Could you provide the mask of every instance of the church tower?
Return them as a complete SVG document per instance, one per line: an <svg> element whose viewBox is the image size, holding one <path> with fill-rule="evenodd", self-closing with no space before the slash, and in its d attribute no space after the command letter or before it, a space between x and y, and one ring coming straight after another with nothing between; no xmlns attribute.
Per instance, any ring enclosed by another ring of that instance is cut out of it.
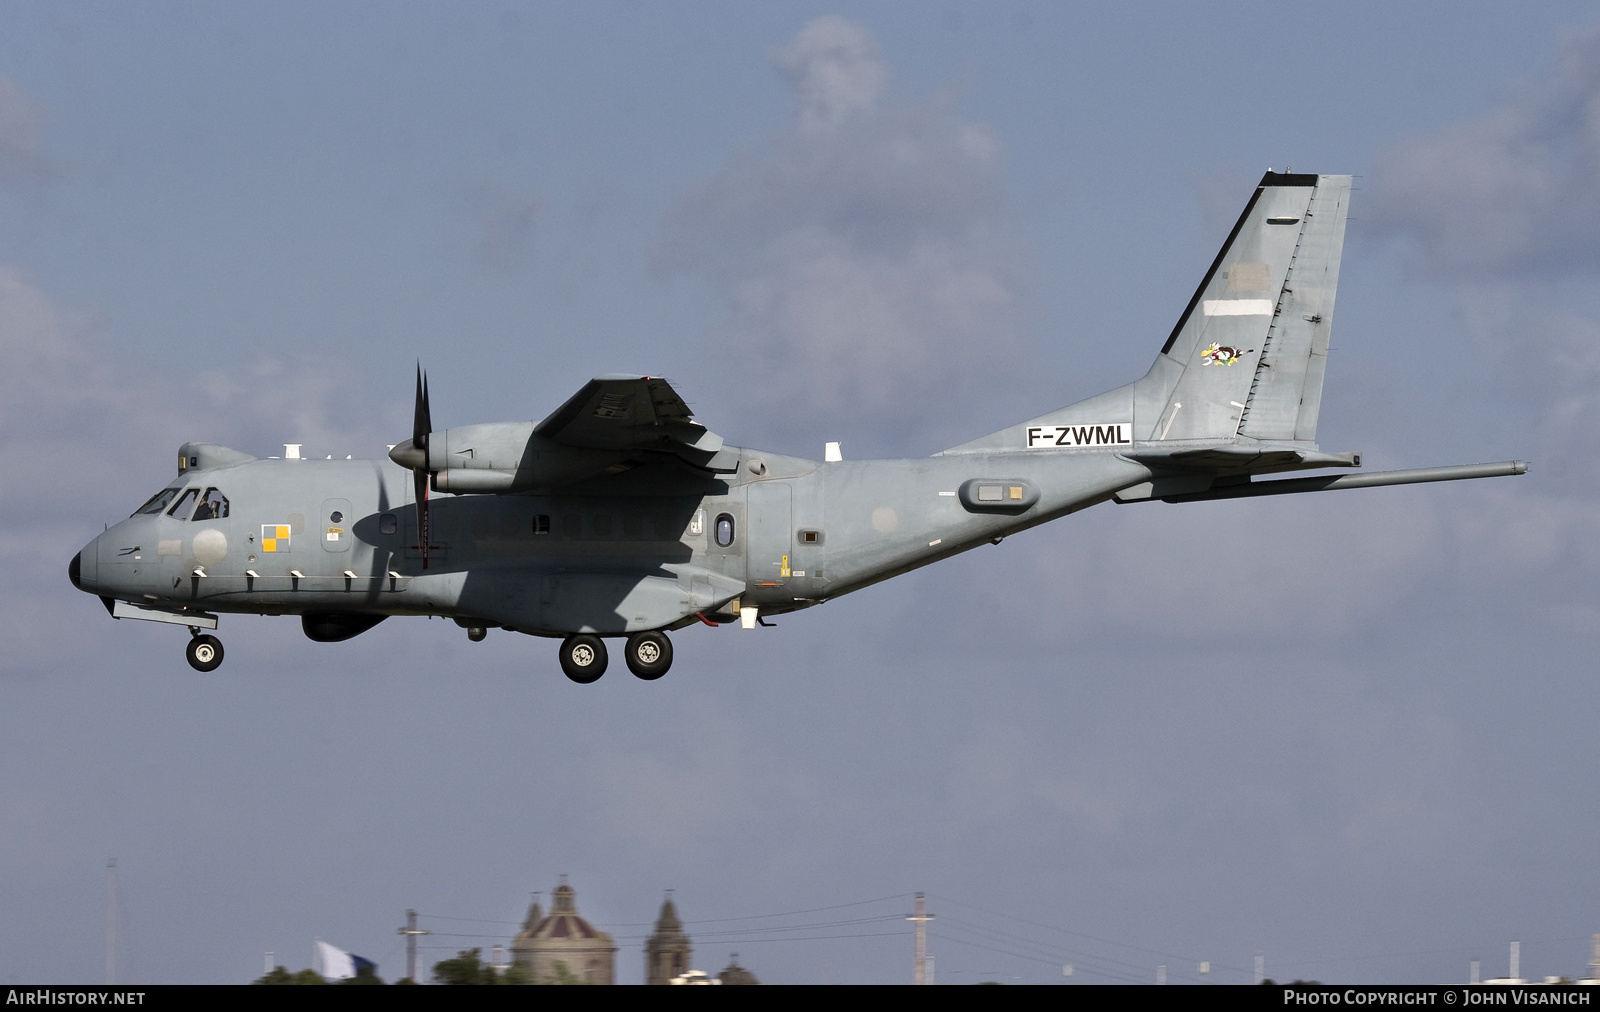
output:
<svg viewBox="0 0 1600 1012"><path fill-rule="evenodd" d="M668 889L652 934L648 939L645 948L645 981L647 985L665 984L690 969L692 949L688 936L684 933L672 899L672 891Z"/></svg>

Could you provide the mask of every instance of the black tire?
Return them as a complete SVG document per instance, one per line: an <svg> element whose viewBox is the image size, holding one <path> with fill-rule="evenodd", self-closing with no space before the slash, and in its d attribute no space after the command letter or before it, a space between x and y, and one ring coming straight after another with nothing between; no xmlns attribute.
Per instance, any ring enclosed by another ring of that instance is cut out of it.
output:
<svg viewBox="0 0 1600 1012"><path fill-rule="evenodd" d="M563 641L559 653L561 667L568 678L580 684L589 684L599 679L605 672L609 660L605 644L599 637L587 634L574 634Z"/></svg>
<svg viewBox="0 0 1600 1012"><path fill-rule="evenodd" d="M669 638L663 632L645 632L634 634L628 638L625 649L625 661L631 672L642 680L654 680L665 674L672 664L673 652Z"/></svg>
<svg viewBox="0 0 1600 1012"><path fill-rule="evenodd" d="M475 642L481 642L486 638L488 629L483 626L469 626L467 629L467 634L470 641Z"/></svg>
<svg viewBox="0 0 1600 1012"><path fill-rule="evenodd" d="M197 671L206 672L213 671L221 665L224 655L223 647L218 639L209 635L200 635L191 638L186 650L186 657L190 665Z"/></svg>

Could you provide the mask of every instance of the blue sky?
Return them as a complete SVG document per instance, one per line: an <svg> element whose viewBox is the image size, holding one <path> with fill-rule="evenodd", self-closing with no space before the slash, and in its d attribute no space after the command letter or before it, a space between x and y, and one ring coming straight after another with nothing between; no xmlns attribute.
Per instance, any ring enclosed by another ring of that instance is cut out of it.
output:
<svg viewBox="0 0 1600 1012"><path fill-rule="evenodd" d="M1464 980L1470 958L1498 973L1515 937L1528 975L1583 973L1595 920L1596 519L1592 416L1600 364L1600 26L1590 5L1136 4L1100 9L1018 4L0 5L0 321L5 593L0 625L0 976L10 983L101 980L106 858L118 858L124 904L123 980L219 983L252 979L266 950L298 969L317 935L401 971L395 928L411 907L439 934L431 959L511 935L530 897L569 873L583 912L619 937L619 979L640 980L643 925L671 887L706 970L739 961L773 983L908 980L910 894L929 893L939 980L1082 981L1190 980L1204 959L1218 981L1247 981L1257 951L1274 977L1416 982ZM1145 370L1263 168L1357 174L1319 442L1383 468L1531 457L1527 478L1249 502L1099 508L759 630L684 630L667 679L568 684L547 642L500 633L473 645L451 624L395 620L345 644L310 644L291 618L226 618L227 666L201 677L181 662L182 632L114 621L64 579L72 552L163 484L179 442L373 456L409 433L412 368L425 363L438 425L542 417L593 374L664 374L729 442L812 456L834 439L853 457L928 453L1133 379ZM819 923L779 942L736 919L860 903L782 923Z"/></svg>

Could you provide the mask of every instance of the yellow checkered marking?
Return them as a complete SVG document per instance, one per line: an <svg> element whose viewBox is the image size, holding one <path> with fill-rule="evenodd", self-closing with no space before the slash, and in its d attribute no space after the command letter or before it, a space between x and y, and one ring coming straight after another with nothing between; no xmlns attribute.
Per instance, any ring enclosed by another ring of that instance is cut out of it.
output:
<svg viewBox="0 0 1600 1012"><path fill-rule="evenodd" d="M262 552L273 552L288 551L290 544L290 529L288 525L262 525Z"/></svg>

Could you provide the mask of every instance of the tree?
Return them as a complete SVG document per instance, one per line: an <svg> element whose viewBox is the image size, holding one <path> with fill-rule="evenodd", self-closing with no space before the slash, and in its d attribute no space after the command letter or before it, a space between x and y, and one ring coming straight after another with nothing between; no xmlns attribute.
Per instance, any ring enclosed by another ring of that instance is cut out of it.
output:
<svg viewBox="0 0 1600 1012"><path fill-rule="evenodd" d="M340 980L339 983L345 985L383 985L386 983L375 973L375 968L370 965L359 965L355 977Z"/></svg>
<svg viewBox="0 0 1600 1012"><path fill-rule="evenodd" d="M443 960L435 964L433 970L433 979L436 983L455 985L527 985L535 983L531 970L523 964L515 963L498 972L493 966L482 962L480 949L461 950L454 959Z"/></svg>
<svg viewBox="0 0 1600 1012"><path fill-rule="evenodd" d="M450 985L477 985L498 983L498 976L492 968L481 962L479 948L460 951L455 959L446 959L435 964L433 970L433 978L436 983Z"/></svg>
<svg viewBox="0 0 1600 1012"><path fill-rule="evenodd" d="M292 974L287 971L285 967L280 965L252 983L258 985L298 985L325 984L328 982L314 971L308 968Z"/></svg>
<svg viewBox="0 0 1600 1012"><path fill-rule="evenodd" d="M564 961L556 961L553 965L551 971L540 983L546 985L582 985L587 983L576 974L572 972Z"/></svg>

